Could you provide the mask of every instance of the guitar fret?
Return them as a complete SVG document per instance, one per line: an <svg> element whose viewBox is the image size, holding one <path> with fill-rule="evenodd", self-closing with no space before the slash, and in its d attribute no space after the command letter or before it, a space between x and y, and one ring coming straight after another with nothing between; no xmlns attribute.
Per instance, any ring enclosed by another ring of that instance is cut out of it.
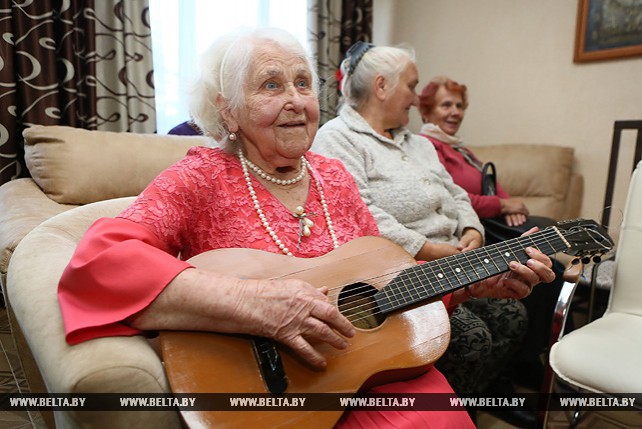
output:
<svg viewBox="0 0 642 429"><path fill-rule="evenodd" d="M449 290L453 288L452 278L449 274L449 270L447 264L446 258L442 258L432 262L439 267L437 274L437 276L442 282L447 284L446 290Z"/></svg>
<svg viewBox="0 0 642 429"><path fill-rule="evenodd" d="M420 287L421 287L426 295L430 294L434 296L437 295L438 292L434 284L434 280L429 277L425 271L417 270L413 272L415 272L418 279ZM426 288L427 285L431 290L429 292Z"/></svg>
<svg viewBox="0 0 642 429"><path fill-rule="evenodd" d="M406 270L401 273L391 281L389 285L385 288L392 292L393 292L394 302L393 308L401 308L421 298L421 296L417 290L411 285L415 284L408 278L414 271ZM387 291L385 296L388 296Z"/></svg>
<svg viewBox="0 0 642 429"><path fill-rule="evenodd" d="M474 272L477 279L482 279L488 275L488 271L481 260L478 255L472 252L465 252L461 254L463 256ZM475 258L476 262L471 262L471 258Z"/></svg>
<svg viewBox="0 0 642 429"><path fill-rule="evenodd" d="M502 263L501 267L508 269L511 260L521 260L515 253L511 246L506 242L501 242L497 244L498 251L498 255L502 257Z"/></svg>
<svg viewBox="0 0 642 429"><path fill-rule="evenodd" d="M434 268L433 268L432 264L425 264L426 266L424 272L425 274L428 269L431 273L431 276L426 275L426 277L432 277L433 282L431 282L431 286L436 296L445 292L449 290L446 284L446 280L444 275L440 272L435 272Z"/></svg>
<svg viewBox="0 0 642 429"><path fill-rule="evenodd" d="M508 245L506 246L508 251L507 253L511 255L512 255L512 260L516 260L521 262L521 260L517 254L516 254L514 249ZM524 249L519 249L522 250Z"/></svg>
<svg viewBox="0 0 642 429"><path fill-rule="evenodd" d="M405 278L407 275L407 273L402 273L394 279L397 286L397 298L403 306L408 303L411 302L411 296L409 295L409 291L406 282Z"/></svg>
<svg viewBox="0 0 642 429"><path fill-rule="evenodd" d="M550 254L555 253L555 247L554 247L552 242L545 235L541 237L545 240L545 245L546 246L542 245L539 247L540 251L541 251L546 254Z"/></svg>
<svg viewBox="0 0 642 429"><path fill-rule="evenodd" d="M402 306L398 300L398 296L392 282L394 282L396 277L389 285L379 291L378 294L383 293L385 296L385 300L381 300L378 304L382 312L385 313L393 310L397 308L401 308Z"/></svg>
<svg viewBox="0 0 642 429"><path fill-rule="evenodd" d="M489 275L494 275L502 272L500 268L497 264L496 258L489 253L489 249L493 249L497 246L490 246L488 247L483 247L479 249L481 253L485 253L484 261L489 271Z"/></svg>
<svg viewBox="0 0 642 429"><path fill-rule="evenodd" d="M448 267L448 270L456 277L457 283L462 284L466 284L470 283L470 278L468 275L467 270L463 269L459 263L455 264L451 264L447 258L445 261ZM458 260L460 255L456 255L458 256L454 258L456 262L460 262Z"/></svg>
<svg viewBox="0 0 642 429"><path fill-rule="evenodd" d="M488 277L494 274L495 273L489 269L492 268L489 264L492 262L490 258L486 257L488 256L482 258L481 252L469 252L472 254L477 257L481 265L484 269L486 273L487 274L483 277Z"/></svg>
<svg viewBox="0 0 642 429"><path fill-rule="evenodd" d="M430 286L431 282L424 272L416 270L408 270L403 272L394 279L388 287L396 288L399 293L396 296L397 305L413 303L430 293L425 287L426 283ZM433 287L432 293L436 292Z"/></svg>
<svg viewBox="0 0 642 429"><path fill-rule="evenodd" d="M569 246L557 229L551 228L543 231L454 255L408 268L392 279L388 285L375 294L376 302L382 312L387 313L424 300L440 296L481 280L509 270L509 263L514 260L524 264L529 258L528 254L524 251L526 247L533 247L549 255L561 250L566 250Z"/></svg>
<svg viewBox="0 0 642 429"><path fill-rule="evenodd" d="M407 271L401 276L397 276L401 278L400 279L402 287L402 297L406 304L414 302L422 296L419 293L413 285L419 282L412 282L410 276L415 273L411 271Z"/></svg>

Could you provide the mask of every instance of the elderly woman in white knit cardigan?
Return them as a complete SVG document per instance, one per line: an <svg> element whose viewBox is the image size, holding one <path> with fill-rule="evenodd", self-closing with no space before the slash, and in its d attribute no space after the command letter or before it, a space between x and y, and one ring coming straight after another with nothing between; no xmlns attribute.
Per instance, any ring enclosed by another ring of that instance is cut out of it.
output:
<svg viewBox="0 0 642 429"><path fill-rule="evenodd" d="M338 117L321 126L311 150L341 160L354 177L362 197L377 221L382 236L398 243L418 260L432 260L480 247L483 243L483 229L465 191L455 184L424 137L411 133L406 127L409 121L409 110L419 102L415 90L418 83L418 73L412 50L392 47L378 47L361 42L351 48L341 66L341 85L344 102ZM465 394L484 391L518 347L526 330L527 318L524 307L518 300L497 298L520 298L496 290L491 293L478 285L455 292L449 310L454 312L451 319L452 333L451 346L437 364L456 390Z"/></svg>

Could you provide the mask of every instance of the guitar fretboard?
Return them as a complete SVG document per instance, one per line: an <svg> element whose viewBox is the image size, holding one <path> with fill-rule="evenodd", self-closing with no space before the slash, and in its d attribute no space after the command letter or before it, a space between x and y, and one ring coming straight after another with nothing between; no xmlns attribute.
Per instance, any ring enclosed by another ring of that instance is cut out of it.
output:
<svg viewBox="0 0 642 429"><path fill-rule="evenodd" d="M458 289L509 270L509 263L514 260L524 264L529 258L528 254L524 251L526 247L533 247L545 254L550 255L571 247L556 227L552 227L539 232L509 240L411 267L400 272L388 285L377 292L374 297L381 312L388 313L430 299L444 295Z"/></svg>

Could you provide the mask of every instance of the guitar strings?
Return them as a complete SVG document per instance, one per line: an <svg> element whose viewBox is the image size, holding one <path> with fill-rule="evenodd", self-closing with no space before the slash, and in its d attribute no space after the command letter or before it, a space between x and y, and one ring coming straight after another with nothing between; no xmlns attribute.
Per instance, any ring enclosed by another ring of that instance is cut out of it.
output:
<svg viewBox="0 0 642 429"><path fill-rule="evenodd" d="M516 258L507 260L499 251L498 254L504 259L503 263L507 264L513 260L520 261L514 250L521 251L525 249L512 249L510 244L517 244L529 237L532 243L524 245L537 248L545 244L549 245L553 239L562 240L558 232L553 228L544 230L535 237L525 236L509 240L489 246L481 247L470 252L466 252L429 262L431 264L437 262L440 269L451 268L450 260L463 256L467 259L477 256L484 251L508 250ZM346 306L343 311L356 315L363 313L362 317L349 319L354 323L370 317L384 314L377 306L375 311L371 311L372 300L365 296L357 297L355 301ZM391 281L401 273L413 267L411 266L400 270L363 279L359 282L369 283L362 286L358 286L350 290L351 294L357 295L361 292L372 290L373 285L378 290L383 289L376 286L381 286ZM450 291L454 291L474 282L470 278L467 269L463 273L471 282L461 283L457 280L458 285L454 285L446 278ZM344 288L355 282L329 288L328 296L334 298L339 296ZM508 271L504 269L493 275L484 267L489 275L481 280ZM427 293L426 285L436 292L435 288L430 284L419 284ZM498 270L499 268L495 260L491 257L490 259ZM408 286L403 282L409 294Z"/></svg>
<svg viewBox="0 0 642 429"><path fill-rule="evenodd" d="M512 243L520 243L525 238L529 238L533 242L527 246L538 248L541 244L547 244L550 246L554 240L564 241L573 234L573 229L569 230L563 237L556 229L551 228L547 228L533 238L531 235L521 237L473 250L474 251L454 255L455 257L463 255L468 259L472 252L479 254L484 248L488 254L488 249L494 250L498 250L504 247L512 253L518 261L519 259L510 245ZM369 279L364 279L365 281L377 279L381 282L386 282L393 279L401 272L413 266L406 268L398 271L376 276ZM345 309L350 311L358 309L360 310L354 313L357 314L366 306L370 309L372 302L365 297L360 299L366 303L358 305ZM353 323L363 320L372 316L377 316L384 313L379 308L377 312L371 312L368 314L364 313L363 317L356 319L352 319ZM476 281L472 281L467 283L462 283L456 286L449 284L451 292L452 291L459 289L465 286L465 284L471 284ZM594 243L601 246L602 253L610 250L610 248L601 242L599 243L593 238ZM609 242L610 240L598 231L592 231L598 234L604 242ZM338 289L342 289L349 285L344 285L340 286L329 288L331 292ZM482 279L488 278L509 270L502 270L495 274L490 274ZM369 289L371 286L366 285L355 289L352 290L363 289ZM443 258L439 261L443 264L446 259L456 259L452 257ZM504 260L507 265L509 261L500 254ZM470 279L470 277L466 271L463 273ZM493 263L499 270L499 268L493 259ZM329 297L337 295L329 293ZM445 263L449 265L447 260ZM523 250L523 248L517 250ZM377 284L371 281L369 282Z"/></svg>
<svg viewBox="0 0 642 429"><path fill-rule="evenodd" d="M383 279L383 281L388 281L387 278L391 276L396 276L400 273L414 267L415 265L384 274L380 274L372 277L361 279L361 282L375 283L377 279ZM497 245L504 243L499 243L494 245L479 248L466 253L462 253L452 256L458 257L464 256L469 259L469 254L476 253L480 253L479 251L486 249L496 250L493 248L501 247ZM455 259L451 256L428 262L430 265L438 262L443 265L449 263L448 259ZM534 242L528 246L537 247L550 241L545 238L547 237L542 237L542 240L538 241L533 240ZM356 282L349 283L328 288L330 291L339 290ZM505 243L509 243L514 240L516 241L520 238L503 242ZM368 288L368 284L362 287L364 288ZM554 237L557 237L557 234L553 234ZM516 259L518 259L516 255L514 255ZM333 294L329 293L329 297Z"/></svg>

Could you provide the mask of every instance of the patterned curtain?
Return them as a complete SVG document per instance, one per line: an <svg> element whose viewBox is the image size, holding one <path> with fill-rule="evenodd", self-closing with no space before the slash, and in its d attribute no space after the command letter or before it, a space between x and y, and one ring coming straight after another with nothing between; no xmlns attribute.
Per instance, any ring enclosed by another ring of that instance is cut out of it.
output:
<svg viewBox="0 0 642 429"><path fill-rule="evenodd" d="M340 99L336 75L339 65L349 47L357 41L372 41L372 12L373 0L308 0L308 23L311 44L316 61L320 84L319 98L321 109L320 125L335 117Z"/></svg>
<svg viewBox="0 0 642 429"><path fill-rule="evenodd" d="M74 126L80 128L118 131L155 132L153 73L147 0L2 0L0 7L0 116L0 184L17 177L28 175L23 159L21 130L33 124Z"/></svg>

